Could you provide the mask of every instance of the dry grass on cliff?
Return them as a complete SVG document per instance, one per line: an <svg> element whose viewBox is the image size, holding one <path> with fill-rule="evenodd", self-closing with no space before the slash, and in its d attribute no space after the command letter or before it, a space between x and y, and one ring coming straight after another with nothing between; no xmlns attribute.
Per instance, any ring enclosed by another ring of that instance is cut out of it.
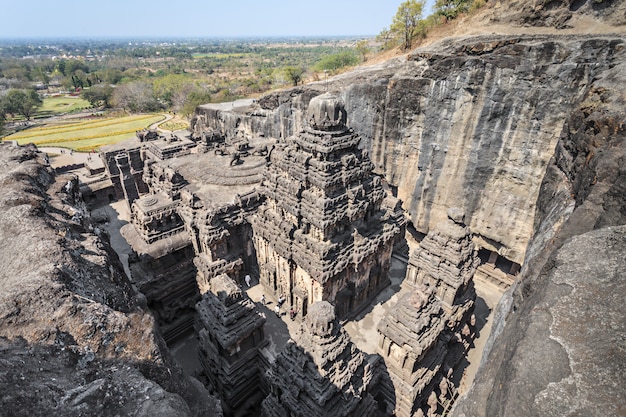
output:
<svg viewBox="0 0 626 417"><path fill-rule="evenodd" d="M503 10L509 6L503 5L500 1L490 2L483 7L470 13L461 15L456 19L437 25L430 29L426 37L415 42L414 48L424 47L446 38L453 37L487 35L517 35L540 34L570 35L575 34L626 34L626 26L613 26L587 14L573 14L572 18L567 22L568 27L560 30L550 26L524 26L507 23L500 23L498 18ZM410 52L397 47L390 50L384 51L369 57L365 64L373 64L382 62L392 58L406 54Z"/></svg>
<svg viewBox="0 0 626 417"><path fill-rule="evenodd" d="M489 15L490 17L489 7L484 7L469 14L461 15L456 19L438 24L431 28L425 38L419 39L414 43L413 47L415 48L429 45L445 38L466 35L477 34L496 33L490 30L495 26L489 23ZM383 51L373 56L368 57L366 64L374 64L382 62L395 57L410 53L410 52L398 47L392 49Z"/></svg>

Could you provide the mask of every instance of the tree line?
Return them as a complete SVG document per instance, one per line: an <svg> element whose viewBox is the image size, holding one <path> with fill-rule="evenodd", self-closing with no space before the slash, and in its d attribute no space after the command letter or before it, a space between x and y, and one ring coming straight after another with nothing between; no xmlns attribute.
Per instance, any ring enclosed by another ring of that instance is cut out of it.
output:
<svg viewBox="0 0 626 417"><path fill-rule="evenodd" d="M13 116L18 115L22 116L29 121L37 109L40 108L43 102L37 91L30 89L25 90L13 89L6 92L8 93L0 97L0 132L2 131L7 115Z"/></svg>
<svg viewBox="0 0 626 417"><path fill-rule="evenodd" d="M286 85L297 85L316 72L336 71L359 62L359 56L354 47L356 41L296 39L285 45L276 45L277 40L221 41L182 43L166 43L162 42L96 43L89 41L76 41L42 46L16 44L0 46L0 99L8 95L23 94L34 97L33 88L42 94L61 91L78 93L94 107L123 109L132 112L149 112L166 110L189 115L198 104L226 101L257 94ZM30 118L32 111L25 115L12 104L6 104L1 108L1 118L12 117L17 114Z"/></svg>

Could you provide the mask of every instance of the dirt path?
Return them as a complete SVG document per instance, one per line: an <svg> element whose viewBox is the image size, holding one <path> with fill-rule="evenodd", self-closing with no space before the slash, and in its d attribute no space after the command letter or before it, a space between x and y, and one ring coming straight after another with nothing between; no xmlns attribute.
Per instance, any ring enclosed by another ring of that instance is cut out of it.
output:
<svg viewBox="0 0 626 417"><path fill-rule="evenodd" d="M162 113L162 115L166 118L158 122L154 123L147 128L149 129L153 129L164 130L159 128L160 125L165 123L173 119L174 117L173 115L165 113Z"/></svg>

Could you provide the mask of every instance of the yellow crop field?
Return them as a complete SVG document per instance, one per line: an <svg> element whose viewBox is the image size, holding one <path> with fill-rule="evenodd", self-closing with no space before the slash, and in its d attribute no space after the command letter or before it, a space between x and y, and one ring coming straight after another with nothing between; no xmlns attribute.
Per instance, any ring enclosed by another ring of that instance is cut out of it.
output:
<svg viewBox="0 0 626 417"><path fill-rule="evenodd" d="M88 151L103 145L116 143L133 137L136 132L164 119L164 115L137 115L115 118L97 119L62 125L46 125L22 131L6 137L5 140L15 140L20 144L33 143L39 146L49 146L70 148L79 151Z"/></svg>

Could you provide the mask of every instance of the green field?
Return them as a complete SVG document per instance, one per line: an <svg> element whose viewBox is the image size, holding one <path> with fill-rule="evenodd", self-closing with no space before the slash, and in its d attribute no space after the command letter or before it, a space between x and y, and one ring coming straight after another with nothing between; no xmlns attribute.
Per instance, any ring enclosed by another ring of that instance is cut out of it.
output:
<svg viewBox="0 0 626 417"><path fill-rule="evenodd" d="M81 110L90 108L91 106L89 102L79 97L65 96L61 96L57 97L46 97L42 99L43 103L41 107L36 110L31 119L40 119L75 112ZM10 121L21 121L26 119L22 115L16 114L9 118Z"/></svg>
<svg viewBox="0 0 626 417"><path fill-rule="evenodd" d="M47 97L43 99L43 106L36 112L35 117L46 117L58 114L71 112L82 109L89 108L91 103L79 97L61 96L63 97Z"/></svg>
<svg viewBox="0 0 626 417"><path fill-rule="evenodd" d="M147 114L149 115L138 115L115 118L103 118L79 121L66 124L45 125L22 131L6 137L5 140L15 140L20 144L33 143L41 147L61 147L73 149L77 151L90 151L100 146L119 142L133 137L136 132L164 119L163 115Z"/></svg>

